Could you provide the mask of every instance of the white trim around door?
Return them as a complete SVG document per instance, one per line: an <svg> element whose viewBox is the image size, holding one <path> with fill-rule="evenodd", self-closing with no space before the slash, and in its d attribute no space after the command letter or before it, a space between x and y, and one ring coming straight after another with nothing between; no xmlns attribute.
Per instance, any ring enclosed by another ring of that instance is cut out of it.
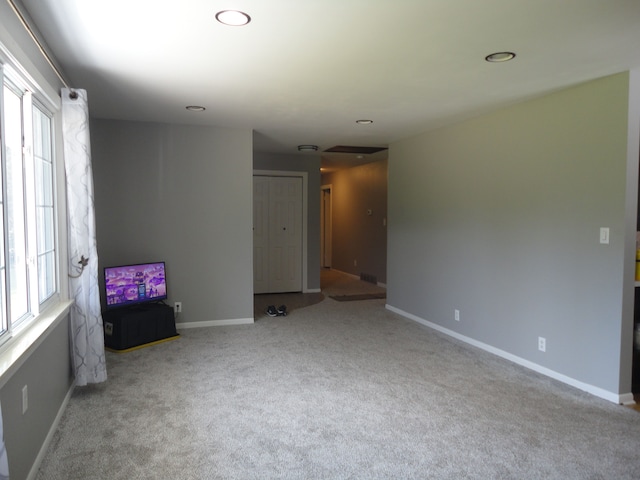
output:
<svg viewBox="0 0 640 480"><path fill-rule="evenodd" d="M299 171L287 171L265 170L253 170L253 176L280 177L298 177L302 178L302 264L302 288L304 293L309 293L308 284L308 173Z"/></svg>

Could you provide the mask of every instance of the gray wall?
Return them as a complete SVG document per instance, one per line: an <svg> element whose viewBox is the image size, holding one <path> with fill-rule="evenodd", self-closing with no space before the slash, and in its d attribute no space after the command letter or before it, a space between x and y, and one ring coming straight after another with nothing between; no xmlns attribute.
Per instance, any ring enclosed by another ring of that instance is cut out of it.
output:
<svg viewBox="0 0 640 480"><path fill-rule="evenodd" d="M387 177L388 161L384 160L322 175L322 185L332 185L332 268L356 275L364 273L376 276L379 283L387 283L387 227L383 224L387 217ZM371 209L371 216L366 212ZM357 267L353 264L357 259Z"/></svg>
<svg viewBox="0 0 640 480"><path fill-rule="evenodd" d="M9 50L11 54L29 73L39 85L40 87L44 89L51 99L59 104L60 94L59 90L63 85L38 49L35 43L28 34L10 6L7 2L1 2L0 7L0 42Z"/></svg>
<svg viewBox="0 0 640 480"><path fill-rule="evenodd" d="M248 319L253 318L252 274L252 132L247 130L93 119L91 125L91 134L94 174L97 241L101 267L120 264L159 261L166 261L169 302L182 301L183 312L177 322L194 322Z"/></svg>
<svg viewBox="0 0 640 480"><path fill-rule="evenodd" d="M637 176L628 184L628 116L629 74L619 74L572 88L455 125L391 144L389 159L388 305L589 385L615 393L630 393L630 349L632 334L632 312L622 309L633 293L631 266L625 267L626 218L635 219L635 209L630 215L628 197L637 195ZM599 245L599 227L611 228L611 245ZM537 351L538 335L547 338L547 353ZM636 147L636 176L638 129L629 140ZM454 321L454 309L460 309L461 321Z"/></svg>
<svg viewBox="0 0 640 480"><path fill-rule="evenodd" d="M263 153L255 152L253 160L253 170L263 170L308 172L308 187L307 204L308 208L307 225L307 290L320 290L320 155L288 155Z"/></svg>
<svg viewBox="0 0 640 480"><path fill-rule="evenodd" d="M11 480L26 479L73 382L69 353L69 321L67 316L53 330L3 386L0 390L0 400L2 408L4 439L8 455ZM28 388L28 408L26 414L22 415L22 389L25 384Z"/></svg>

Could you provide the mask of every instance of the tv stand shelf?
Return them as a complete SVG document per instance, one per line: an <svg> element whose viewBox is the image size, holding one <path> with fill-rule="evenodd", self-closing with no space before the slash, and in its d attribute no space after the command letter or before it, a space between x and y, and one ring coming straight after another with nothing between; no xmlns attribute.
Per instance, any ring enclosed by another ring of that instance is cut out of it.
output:
<svg viewBox="0 0 640 480"><path fill-rule="evenodd" d="M121 352L172 339L178 337L176 330L173 308L162 303L154 303L113 309L104 312L103 317L105 348Z"/></svg>

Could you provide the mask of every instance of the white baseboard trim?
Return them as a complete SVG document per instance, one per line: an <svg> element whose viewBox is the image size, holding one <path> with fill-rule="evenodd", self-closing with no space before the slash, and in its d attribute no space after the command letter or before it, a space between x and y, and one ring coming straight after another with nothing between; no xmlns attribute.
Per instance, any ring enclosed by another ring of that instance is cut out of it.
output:
<svg viewBox="0 0 640 480"><path fill-rule="evenodd" d="M53 438L53 436L57 430L63 414L65 411L76 386L75 378L63 400L63 401L53 422L34 462L27 477L27 480L34 480L38 473L41 464L47 452Z"/></svg>
<svg viewBox="0 0 640 480"><path fill-rule="evenodd" d="M461 334L387 304L384 306L389 310L411 320L440 332L517 364L598 397L619 404L630 405L634 404L633 393L620 394L614 393L603 389L577 380L555 371L497 348Z"/></svg>
<svg viewBox="0 0 640 480"><path fill-rule="evenodd" d="M307 289L302 293L321 293L321 289L317 288L313 288L315 289Z"/></svg>
<svg viewBox="0 0 640 480"><path fill-rule="evenodd" d="M636 404L633 393L629 393L625 394L621 394L619 403L623 405L627 405L627 406Z"/></svg>
<svg viewBox="0 0 640 480"><path fill-rule="evenodd" d="M239 325L254 324L254 318L241 318L239 319L216 320L197 322L188 322L176 323L176 327L178 330L183 329L195 328L210 327L228 326L233 325Z"/></svg>

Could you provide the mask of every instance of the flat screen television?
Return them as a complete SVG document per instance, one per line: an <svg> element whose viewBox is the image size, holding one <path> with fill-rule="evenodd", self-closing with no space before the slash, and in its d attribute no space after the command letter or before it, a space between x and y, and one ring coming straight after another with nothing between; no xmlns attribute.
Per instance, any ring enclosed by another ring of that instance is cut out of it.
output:
<svg viewBox="0 0 640 480"><path fill-rule="evenodd" d="M167 298L167 292L164 262L116 266L104 268L105 292L107 309L161 301Z"/></svg>

